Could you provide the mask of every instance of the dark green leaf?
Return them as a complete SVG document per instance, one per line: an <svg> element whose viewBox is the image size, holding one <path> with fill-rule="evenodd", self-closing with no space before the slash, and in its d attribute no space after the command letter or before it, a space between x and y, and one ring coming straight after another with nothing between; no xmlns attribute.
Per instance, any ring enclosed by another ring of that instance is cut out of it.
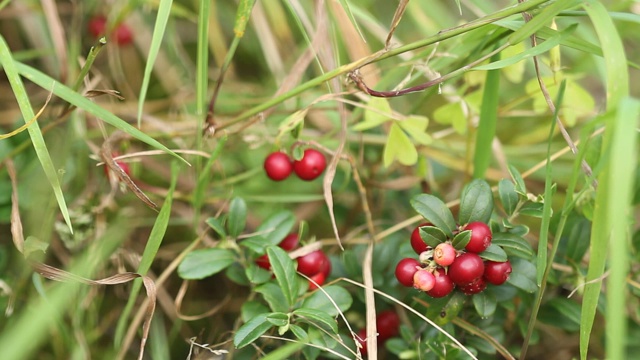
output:
<svg viewBox="0 0 640 360"><path fill-rule="evenodd" d="M267 243L267 240L260 236L253 236L253 237L237 242L241 246L251 250L257 254L264 255L266 251L266 247L272 245L272 244Z"/></svg>
<svg viewBox="0 0 640 360"><path fill-rule="evenodd" d="M249 286L250 282L246 276L245 269L240 263L236 262L231 265L225 270L225 276L237 284L245 286Z"/></svg>
<svg viewBox="0 0 640 360"><path fill-rule="evenodd" d="M266 219L256 230L270 245L276 245L282 241L291 231L296 221L294 214L289 211L280 211Z"/></svg>
<svg viewBox="0 0 640 360"><path fill-rule="evenodd" d="M482 259L487 260L498 262L504 262L508 260L506 252L499 246L493 243L486 249L486 250L479 254L478 254Z"/></svg>
<svg viewBox="0 0 640 360"><path fill-rule="evenodd" d="M459 224L464 225L476 221L488 223L493 210L493 196L490 185L485 180L479 179L475 179L465 187L462 193L459 216Z"/></svg>
<svg viewBox="0 0 640 360"><path fill-rule="evenodd" d="M263 304L259 302L254 300L250 300L243 303L241 310L241 317L243 322L246 322L255 317L261 314L269 313L269 309Z"/></svg>
<svg viewBox="0 0 640 360"><path fill-rule="evenodd" d="M465 230L455 235L452 241L452 246L457 250L461 250L465 248L465 247L469 242L471 238L471 230Z"/></svg>
<svg viewBox="0 0 640 360"><path fill-rule="evenodd" d="M276 326L281 327L285 326L289 324L289 315L285 313L277 312L272 313L268 314L267 319L272 325Z"/></svg>
<svg viewBox="0 0 640 360"><path fill-rule="evenodd" d="M580 262L589 247L589 241L585 241L585 239L589 239L591 235L591 223L585 217L574 215L572 221L567 221L568 234L568 238L566 245L565 255L570 259L576 262Z"/></svg>
<svg viewBox="0 0 640 360"><path fill-rule="evenodd" d="M260 314L249 321L240 327L235 334L233 339L235 348L241 348L253 342L261 336L273 326L267 319L267 314Z"/></svg>
<svg viewBox="0 0 640 360"><path fill-rule="evenodd" d="M229 212L227 224L227 228L229 232L230 236L235 238L243 232L246 224L247 208L245 201L242 198L236 197L232 199L229 208Z"/></svg>
<svg viewBox="0 0 640 360"><path fill-rule="evenodd" d="M494 233L492 239L492 244L502 247L508 255L512 255L527 259L532 259L534 255L533 247L528 243L528 241L521 236L511 233L506 233L502 232L500 233Z"/></svg>
<svg viewBox="0 0 640 360"><path fill-rule="evenodd" d="M420 236L427 245L434 248L439 244L447 240L447 235L439 228L432 226L421 226L419 232Z"/></svg>
<svg viewBox="0 0 640 360"><path fill-rule="evenodd" d="M519 198L518 193L516 193L514 185L512 181L506 179L502 179L498 185L499 196L502 204L507 215L512 215L516 208Z"/></svg>
<svg viewBox="0 0 640 360"><path fill-rule="evenodd" d="M534 264L528 261L521 259L516 258L511 260L512 269L513 269L507 282L512 285L518 288L527 292L532 293L538 290L538 286L536 284L536 268Z"/></svg>
<svg viewBox="0 0 640 360"><path fill-rule="evenodd" d="M296 268L293 261L289 256L286 251L276 246L267 247L267 254L273 271L279 286L286 300L286 303L289 308L294 304L298 293L299 285L297 278Z"/></svg>
<svg viewBox="0 0 640 360"><path fill-rule="evenodd" d="M223 270L235 261L235 256L233 251L227 249L211 248L209 249L203 249L195 250L187 254L178 267L178 273L181 278L186 279L201 279L217 273Z"/></svg>
<svg viewBox="0 0 640 360"><path fill-rule="evenodd" d="M296 338L305 342L309 340L307 332L301 327L297 325L293 324L290 324L289 328Z"/></svg>
<svg viewBox="0 0 640 360"><path fill-rule="evenodd" d="M287 301L284 296L278 285L273 282L268 282L263 284L256 287L255 290L256 292L260 293L268 304L271 310L275 312L286 312L290 309L287 305Z"/></svg>
<svg viewBox="0 0 640 360"><path fill-rule="evenodd" d="M429 316L429 318L433 319L436 324L440 325L444 325L456 318L459 313L462 309L465 302L468 297L462 293L458 291L454 291L451 296L446 297L440 299L446 299L445 305L436 310L436 314L433 316ZM429 313L433 312L429 308ZM431 303L434 301L430 301L430 305Z"/></svg>
<svg viewBox="0 0 640 360"><path fill-rule="evenodd" d="M327 313L321 310L306 308L300 308L295 310L294 310L293 314L297 316L301 320L319 327L336 334L338 331L337 323L335 319Z"/></svg>
<svg viewBox="0 0 640 360"><path fill-rule="evenodd" d="M221 237L226 237L226 231L225 231L222 219L218 218L209 218L206 220L206 224L210 227Z"/></svg>
<svg viewBox="0 0 640 360"><path fill-rule="evenodd" d="M314 293L303 301L301 307L306 308L319 309L333 317L338 315L338 311L333 304L331 300L335 303L342 312L346 312L352 304L353 300L349 292L340 286L334 285L323 287L324 292L316 292ZM331 299L329 301L328 295Z"/></svg>
<svg viewBox="0 0 640 360"><path fill-rule="evenodd" d="M525 183L521 175L517 169L514 166L510 165L508 167L509 172L513 179L515 184L515 191L519 194L523 196L526 196L527 192Z"/></svg>
<svg viewBox="0 0 640 360"><path fill-rule="evenodd" d="M527 202L520 208L519 213L523 215L526 215L538 218L542 218L543 214L543 208L544 204L542 203Z"/></svg>
<svg viewBox="0 0 640 360"><path fill-rule="evenodd" d="M497 307L497 301L495 296L491 292L485 291L478 294L472 295L472 300L475 308L478 314L483 318L485 318L493 315Z"/></svg>
<svg viewBox="0 0 640 360"><path fill-rule="evenodd" d="M428 221L445 232L446 236L453 237L453 232L456 228L456 223L451 212L444 202L435 196L427 194L421 194L412 198L410 202L415 211L424 217Z"/></svg>
<svg viewBox="0 0 640 360"><path fill-rule="evenodd" d="M272 278L272 273L260 267L256 264L252 262L247 266L245 270L245 274L247 278L251 283L256 284L262 284L268 281Z"/></svg>

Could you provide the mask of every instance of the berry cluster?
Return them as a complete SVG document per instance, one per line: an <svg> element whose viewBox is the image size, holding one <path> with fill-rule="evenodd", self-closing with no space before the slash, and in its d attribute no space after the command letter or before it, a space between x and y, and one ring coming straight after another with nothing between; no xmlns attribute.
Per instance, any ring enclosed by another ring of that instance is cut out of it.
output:
<svg viewBox="0 0 640 360"><path fill-rule="evenodd" d="M464 249L456 250L450 241L441 242L433 249L425 243L420 234L420 228L424 226L432 226L432 224L424 223L414 229L411 236L411 245L415 252L419 255L419 259L407 258L400 260L396 267L395 273L396 277L401 284L408 287L414 287L435 298L447 296L457 286L465 295L472 295L484 291L488 283L496 285L501 285L507 281L512 270L510 261L496 262L482 259L480 255L491 245L492 233L488 225L482 222L477 221L460 228L459 232L470 231L469 241L464 245Z"/></svg>
<svg viewBox="0 0 640 360"><path fill-rule="evenodd" d="M87 28L90 34L96 39L100 37L105 35L107 24L107 18L102 15L96 15L90 19L87 25ZM133 34L130 28L126 24L122 23L117 25L111 34L108 35L113 37L118 45L123 46L130 44L133 40Z"/></svg>
<svg viewBox="0 0 640 360"><path fill-rule="evenodd" d="M400 319L394 310L386 310L379 313L376 318L376 326L378 333L378 344L380 345L389 339L398 335L399 333ZM356 339L361 345L361 351L362 355L367 355L367 347L366 338L367 336L365 327L358 331Z"/></svg>
<svg viewBox="0 0 640 360"><path fill-rule="evenodd" d="M322 153L314 149L305 149L302 159L293 161L288 155L282 152L274 152L267 156L264 162L264 168L266 173L269 178L275 181L281 181L287 178L293 171L301 179L307 181L312 181L321 175L326 166L326 159Z"/></svg>
<svg viewBox="0 0 640 360"><path fill-rule="evenodd" d="M317 289L316 283L322 286L329 275L331 271L331 262L327 255L321 250L316 250L303 256L301 256L296 259L298 264L297 271L307 276L315 282L309 281L309 290L313 290ZM293 233L286 236L278 245L281 248L286 251L291 251L297 248L299 241L298 234ZM256 264L262 268L268 270L272 269L267 255L265 254L256 259Z"/></svg>

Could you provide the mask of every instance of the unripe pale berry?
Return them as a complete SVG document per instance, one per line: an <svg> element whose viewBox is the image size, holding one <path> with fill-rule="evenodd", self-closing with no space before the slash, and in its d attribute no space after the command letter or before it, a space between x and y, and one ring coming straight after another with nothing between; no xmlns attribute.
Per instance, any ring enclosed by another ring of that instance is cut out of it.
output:
<svg viewBox="0 0 640 360"><path fill-rule="evenodd" d="M413 280L415 288L426 292L430 290L434 287L435 281L435 277L430 271L423 269L416 271Z"/></svg>
<svg viewBox="0 0 640 360"><path fill-rule="evenodd" d="M454 261L456 257L456 250L451 244L447 243L441 243L434 249L433 258L436 263L442 266L447 266L451 265Z"/></svg>

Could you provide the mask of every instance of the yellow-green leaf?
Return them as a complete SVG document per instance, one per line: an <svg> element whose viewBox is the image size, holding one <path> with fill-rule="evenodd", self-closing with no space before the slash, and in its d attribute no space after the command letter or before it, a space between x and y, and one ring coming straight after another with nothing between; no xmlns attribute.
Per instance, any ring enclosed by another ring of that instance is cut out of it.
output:
<svg viewBox="0 0 640 360"><path fill-rule="evenodd" d="M428 126L429 120L427 117L415 115L411 115L411 116L404 120L397 122L400 126L405 132L409 134L412 139L419 144L423 145L427 145L431 143L432 139L429 134L425 133Z"/></svg>
<svg viewBox="0 0 640 360"><path fill-rule="evenodd" d="M387 98L371 97L364 112L364 121L354 126L353 129L357 131L361 131L373 128L383 123L392 119L392 111L389 103Z"/></svg>
<svg viewBox="0 0 640 360"><path fill-rule="evenodd" d="M393 123L385 147L383 156L384 166L387 167L391 165L396 158L401 164L409 166L416 164L418 156L417 151L415 147L407 135L403 131L397 123Z"/></svg>

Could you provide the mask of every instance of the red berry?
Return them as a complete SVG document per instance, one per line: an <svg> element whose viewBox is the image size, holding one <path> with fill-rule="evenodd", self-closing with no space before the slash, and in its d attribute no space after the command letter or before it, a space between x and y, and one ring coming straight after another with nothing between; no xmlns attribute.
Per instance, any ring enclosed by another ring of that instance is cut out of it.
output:
<svg viewBox="0 0 640 360"><path fill-rule="evenodd" d="M305 149L302 159L294 161L293 169L299 178L306 181L310 181L315 179L322 174L326 166L326 160L323 154L318 151L314 149Z"/></svg>
<svg viewBox="0 0 640 360"><path fill-rule="evenodd" d="M465 295L472 295L477 294L485 290L487 285L486 284L485 280L481 277L472 282L472 283L461 286L460 289Z"/></svg>
<svg viewBox="0 0 640 360"><path fill-rule="evenodd" d="M398 281L403 285L407 287L413 286L414 275L418 270L420 266L420 262L418 260L411 258L404 258L398 262L395 271L395 275Z"/></svg>
<svg viewBox="0 0 640 360"><path fill-rule="evenodd" d="M105 16L99 15L95 15L97 16L92 17L87 24L87 29L90 34L95 38L105 35L105 32L107 20Z"/></svg>
<svg viewBox="0 0 640 360"><path fill-rule="evenodd" d="M366 329L362 329L358 331L356 338L357 342L361 345L360 351L362 355L366 355L367 353L367 344L366 340L367 336Z"/></svg>
<svg viewBox="0 0 640 360"><path fill-rule="evenodd" d="M87 25L88 32L95 38L97 38L106 35L107 19L104 15L97 15L90 19ZM113 34L112 34L115 39L115 42L119 45L127 45L131 43L133 39L133 34L130 28L125 24L119 24L114 30Z"/></svg>
<svg viewBox="0 0 640 360"><path fill-rule="evenodd" d="M507 281L512 271L512 267L509 261L503 262L485 261L485 268L483 278L488 282L495 285L501 285Z"/></svg>
<svg viewBox="0 0 640 360"><path fill-rule="evenodd" d="M298 267L297 270L301 273L307 276L311 277L319 273L323 273L323 270L326 269L327 264L326 263L331 261L327 257L322 250L317 250L303 256L297 258Z"/></svg>
<svg viewBox="0 0 640 360"><path fill-rule="evenodd" d="M440 298L448 295L453 290L455 286L453 282L447 274L443 268L438 268L435 277L435 282L433 288L427 292L428 295L435 298Z"/></svg>
<svg viewBox="0 0 640 360"><path fill-rule="evenodd" d="M396 312L392 310L386 310L379 313L376 318L376 325L379 336L380 341L382 342L390 338L397 336L399 333L400 320Z"/></svg>
<svg viewBox="0 0 640 360"><path fill-rule="evenodd" d="M415 288L426 292L432 289L435 284L435 277L430 271L423 269L416 271L413 280Z"/></svg>
<svg viewBox="0 0 640 360"><path fill-rule="evenodd" d="M122 23L115 28L113 36L114 37L117 44L123 46L127 45L132 43L133 39L133 34L130 28L126 24Z"/></svg>
<svg viewBox="0 0 640 360"><path fill-rule="evenodd" d="M455 284L460 286L472 283L483 275L484 269L484 264L481 258L477 254L471 253L464 253L457 257L453 263L449 267L448 275Z"/></svg>
<svg viewBox="0 0 640 360"><path fill-rule="evenodd" d="M261 256L256 259L256 264L260 267L266 270L270 270L271 268L271 266L267 255L266 254Z"/></svg>
<svg viewBox="0 0 640 360"><path fill-rule="evenodd" d="M488 225L482 222L472 222L465 227L464 230L471 230L471 237L469 243L464 247L467 251L475 253L480 253L484 251L489 247L491 243L492 235L491 231Z"/></svg>
<svg viewBox="0 0 640 360"><path fill-rule="evenodd" d="M320 286L321 286L325 283L326 277L325 273L321 272L318 273L312 276L310 276L310 279L312 280ZM314 290L318 288L318 286L311 281L310 280L309 282L309 289L310 291Z"/></svg>
<svg viewBox="0 0 640 360"><path fill-rule="evenodd" d="M448 266L452 264L456 257L456 250L451 244L447 243L438 244L434 250L433 257L436 263L442 266Z"/></svg>
<svg viewBox="0 0 640 360"><path fill-rule="evenodd" d="M418 255L425 251L426 251L430 248L429 247L422 239L419 232L419 228L423 226L429 226L433 224L427 223L423 223L414 229L411 235L411 245L414 250Z"/></svg>
<svg viewBox="0 0 640 360"><path fill-rule="evenodd" d="M293 233L288 235L277 245L286 251L290 251L296 248L299 242L298 235L297 233Z"/></svg>
<svg viewBox="0 0 640 360"><path fill-rule="evenodd" d="M293 165L290 158L285 154L281 152L274 152L267 156L264 162L264 168L268 177L275 181L280 181L286 179L291 173L293 169Z"/></svg>

